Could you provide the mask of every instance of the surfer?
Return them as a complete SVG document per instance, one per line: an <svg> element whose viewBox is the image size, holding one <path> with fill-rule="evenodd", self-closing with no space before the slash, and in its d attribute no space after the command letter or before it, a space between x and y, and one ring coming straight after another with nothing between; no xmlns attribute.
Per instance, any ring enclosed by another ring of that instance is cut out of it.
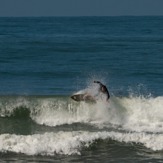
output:
<svg viewBox="0 0 163 163"><path fill-rule="evenodd" d="M100 90L99 88L100 92L101 92L106 95L106 100L108 101L110 97L109 91L108 90L106 86L99 81L94 81L94 83L96 83L100 85Z"/></svg>
<svg viewBox="0 0 163 163"><path fill-rule="evenodd" d="M101 93L106 96L104 98L105 98L107 102L108 101L110 97L109 91L108 90L106 86L100 82L99 81L95 81L93 82L99 84L100 87L99 90L98 94L95 96L93 95L89 92L76 93L71 96L72 99L79 102L81 101L90 102L95 102L100 98L98 97L102 98L104 97L102 96L100 95L99 97L100 92Z"/></svg>

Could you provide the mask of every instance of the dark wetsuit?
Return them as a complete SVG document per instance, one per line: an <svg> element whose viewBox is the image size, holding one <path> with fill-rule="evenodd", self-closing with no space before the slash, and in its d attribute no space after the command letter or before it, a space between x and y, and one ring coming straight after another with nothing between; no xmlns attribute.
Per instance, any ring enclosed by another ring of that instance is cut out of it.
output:
<svg viewBox="0 0 163 163"><path fill-rule="evenodd" d="M110 96L109 92L106 86L102 84L102 83L98 81L94 81L94 83L96 83L100 85L100 91L105 94L106 94L107 98L108 101L110 97Z"/></svg>

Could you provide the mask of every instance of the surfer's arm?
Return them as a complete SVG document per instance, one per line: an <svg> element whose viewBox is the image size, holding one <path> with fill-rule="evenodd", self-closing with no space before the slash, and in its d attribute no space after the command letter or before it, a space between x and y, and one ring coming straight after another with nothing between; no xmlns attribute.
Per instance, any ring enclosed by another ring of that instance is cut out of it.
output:
<svg viewBox="0 0 163 163"><path fill-rule="evenodd" d="M103 84L99 81L94 81L94 83L101 84Z"/></svg>
<svg viewBox="0 0 163 163"><path fill-rule="evenodd" d="M100 89L102 89L102 87L107 87L99 81L94 81L94 83L96 83L100 85Z"/></svg>

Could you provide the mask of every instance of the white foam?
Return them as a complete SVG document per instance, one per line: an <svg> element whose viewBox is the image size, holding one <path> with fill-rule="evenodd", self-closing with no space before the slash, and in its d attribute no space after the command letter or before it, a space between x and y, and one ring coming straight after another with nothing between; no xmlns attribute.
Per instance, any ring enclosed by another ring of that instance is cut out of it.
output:
<svg viewBox="0 0 163 163"><path fill-rule="evenodd" d="M1 97L0 100L0 116L3 117L10 116L16 108L18 108L24 106L28 106L29 104L29 103L25 98L21 97L14 97L16 98L12 97L14 98L10 97L5 99L6 98Z"/></svg>
<svg viewBox="0 0 163 163"><path fill-rule="evenodd" d="M37 110L37 114L31 115L32 119L36 122L40 124L44 124L50 126L55 126L65 124L70 124L78 122L81 123L88 123L100 127L100 128L105 127L109 127L108 123L109 124L117 125L122 127L123 129L131 131L144 132L163 132L163 97L151 98L136 97L128 98L124 98L112 97L109 103L99 100L96 104L89 104L84 102L78 103L78 102L59 100L53 99L49 100L45 99L38 102L37 106L35 106L33 110Z"/></svg>
<svg viewBox="0 0 163 163"><path fill-rule="evenodd" d="M4 134L0 135L0 151L3 152L8 152L23 153L27 155L48 155L63 154L65 155L80 154L83 147L88 147L95 141L100 139L104 140L106 139L110 139L115 140L119 142L134 143L140 143L144 145L146 147L150 149L155 151L159 150L163 150L163 134L158 134L136 133L130 133L108 132L92 132L78 131L75 131L71 132L67 132L49 133L45 133L41 135L39 134L25 136L21 135L16 135Z"/></svg>
<svg viewBox="0 0 163 163"><path fill-rule="evenodd" d="M128 131L147 132L159 133L163 132L163 97L150 98L138 97L133 97L129 98L125 97L121 98L115 97L111 97L109 103L99 100L96 104L91 104L83 102L79 103L67 98L54 97L50 98L26 98L21 97L15 99L13 98L6 100L1 99L0 108L1 108L0 113L3 117L11 115L15 108L23 106L30 109L30 116L36 123L50 126L54 126L66 124L72 124L77 122L90 124L101 128L106 127L110 127L109 123L110 124L119 126L123 129Z"/></svg>
<svg viewBox="0 0 163 163"><path fill-rule="evenodd" d="M112 105L113 109L117 110L118 114L116 114L119 119L121 118L121 120L119 121L124 128L127 129L134 131L139 131L139 132L143 131L154 132L163 132L163 97L151 98L138 97L135 97L131 98L121 98L123 99L117 98L115 102L113 102L115 106ZM119 106L116 105L118 104Z"/></svg>
<svg viewBox="0 0 163 163"><path fill-rule="evenodd" d="M70 124L79 122L80 123L89 123L97 121L102 121L106 121L106 119L104 120L104 114L106 117L106 113L101 112L107 110L104 106L105 104L98 102L100 103L94 104L89 104L84 102L78 103L71 101L73 102L68 103L63 101L59 101L59 104L57 104L52 107L50 107L49 102L45 101L46 102L42 103L40 107L39 106L40 112L36 115L38 116L33 116L33 118L36 122L40 124L44 124L50 126L54 126L66 124ZM102 108L100 107L103 106Z"/></svg>

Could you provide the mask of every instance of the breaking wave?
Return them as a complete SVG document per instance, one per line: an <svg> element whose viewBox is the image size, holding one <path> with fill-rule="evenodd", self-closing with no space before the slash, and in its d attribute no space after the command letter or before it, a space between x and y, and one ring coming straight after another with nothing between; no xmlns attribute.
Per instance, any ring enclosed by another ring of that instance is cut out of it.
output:
<svg viewBox="0 0 163 163"><path fill-rule="evenodd" d="M0 151L6 152L10 152L21 153L29 155L48 155L63 154L68 155L77 154L81 154L82 147L83 148L87 148L89 147L98 140L105 140L109 139L114 140L119 142L132 143L137 143L142 144L146 147L151 149L155 151L163 149L163 144L159 142L163 140L163 135L161 134L153 135L145 133L129 133L107 132L92 132L78 131L74 131L72 132L67 132L49 133L45 133L41 135L39 134L24 136L20 135L16 135L4 134L0 135Z"/></svg>
<svg viewBox="0 0 163 163"><path fill-rule="evenodd" d="M41 124L39 125L56 126L65 124L80 123L85 123L89 124L94 125L101 128L106 127L110 124L120 127L126 130L139 132L143 131L148 132L163 132L163 98L162 96L154 98L134 97L112 97L109 103L101 101L99 101L95 104L83 102L79 103L72 100L68 97L62 96L47 96L41 97L37 96L31 96L29 97L0 97L0 116L3 117L28 118L30 118L36 123Z"/></svg>
<svg viewBox="0 0 163 163"><path fill-rule="evenodd" d="M29 155L47 155L64 154L68 155L75 154L81 154L82 149L86 147L90 147L90 145L99 140L103 140L110 139L119 142L143 144L145 147L155 151L163 150L163 146L162 142L163 136L163 97L150 97L146 98L141 96L139 97L111 97L109 103L101 101L100 100L95 103L76 102L66 96L31 96L27 97L9 96L0 96L0 114L1 118L29 118L37 124L54 127L66 124L69 125L76 123L85 124L93 126L97 129L94 132L85 130L81 131L65 131L51 132L29 135L1 134L0 137L0 152L8 152L23 153Z"/></svg>

